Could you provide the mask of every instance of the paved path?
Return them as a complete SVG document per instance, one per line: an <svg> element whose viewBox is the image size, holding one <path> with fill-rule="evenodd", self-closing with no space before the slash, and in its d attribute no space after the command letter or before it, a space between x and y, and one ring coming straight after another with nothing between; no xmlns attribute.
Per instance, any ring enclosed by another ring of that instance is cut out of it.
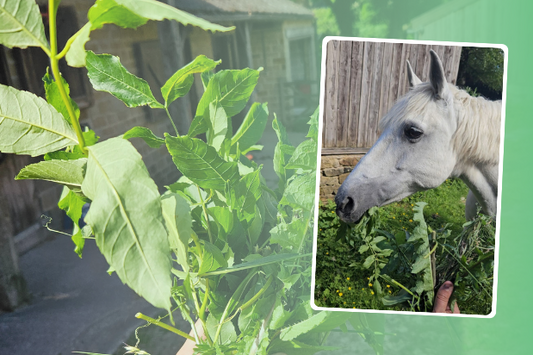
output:
<svg viewBox="0 0 533 355"><path fill-rule="evenodd" d="M106 272L108 265L96 247L94 241L88 241L83 258L79 259L73 251L73 245L69 238L60 235L25 254L20 259L20 266L32 296L31 304L20 308L12 313L0 314L0 354L21 355L35 354L44 355L68 355L74 350L112 354L128 339L136 327L144 323L134 318L136 312L155 315L158 311L137 295L120 281L116 275L109 276ZM170 348L177 349L164 354L153 352L160 355L174 354L181 345L181 339L172 337L174 345L170 344ZM182 324L182 329L187 326Z"/></svg>

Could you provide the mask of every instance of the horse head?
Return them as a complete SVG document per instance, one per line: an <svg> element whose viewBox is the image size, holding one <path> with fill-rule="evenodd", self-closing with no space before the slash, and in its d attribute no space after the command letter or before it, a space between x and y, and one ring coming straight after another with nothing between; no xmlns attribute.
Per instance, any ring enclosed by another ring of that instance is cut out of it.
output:
<svg viewBox="0 0 533 355"><path fill-rule="evenodd" d="M340 187L335 198L337 213L342 220L348 223L357 223L365 212L372 207L385 205L402 199L416 192L437 187L452 175L457 161L453 140L457 127L453 90L459 90L447 83L442 63L435 52L431 51L429 82L423 83L416 75L407 61L410 91L396 102L391 109L380 121L380 138L359 162Z"/></svg>

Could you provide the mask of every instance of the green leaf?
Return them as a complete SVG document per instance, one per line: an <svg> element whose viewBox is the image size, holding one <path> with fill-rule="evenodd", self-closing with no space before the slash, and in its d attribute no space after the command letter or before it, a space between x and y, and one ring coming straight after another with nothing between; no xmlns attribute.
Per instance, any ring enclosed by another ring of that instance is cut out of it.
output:
<svg viewBox="0 0 533 355"><path fill-rule="evenodd" d="M313 315L307 319L301 322L295 324L282 330L280 334L280 339L285 341L289 341L294 339L299 336L308 332L314 328L320 325L328 316L329 312L320 312Z"/></svg>
<svg viewBox="0 0 533 355"><path fill-rule="evenodd" d="M58 85L55 80L51 77L48 72L44 75L43 79L46 97L47 102L53 106L57 111L63 115L64 119L72 125L72 123L66 106L60 94ZM78 106L75 101L70 98L70 91L69 86L66 80L61 76L60 78L62 82L69 100L74 112L76 119L79 119L80 111Z"/></svg>
<svg viewBox="0 0 533 355"><path fill-rule="evenodd" d="M174 74L167 81L161 89L162 96L165 101L165 106L169 106L176 99L185 95L190 89L193 83L193 74L197 73L201 73L212 70L222 61L215 61L208 58L204 55L200 55L193 61L180 69Z"/></svg>
<svg viewBox="0 0 533 355"><path fill-rule="evenodd" d="M87 64L88 76L94 89L98 91L103 91L108 92L122 101L127 107L135 107L148 105L152 108L163 108L165 107L156 100L151 91L148 83L144 80L128 72L126 68L121 63L118 57L108 54L96 54L91 51L87 51Z"/></svg>
<svg viewBox="0 0 533 355"><path fill-rule="evenodd" d="M211 23L205 20L158 1L152 0L97 0L95 4L90 8L88 15L89 21L78 33L66 57L68 64L72 66L80 67L85 65L85 44L89 39L91 30L102 28L104 24L112 23L124 28L136 28L144 24L149 20L163 21L165 19L178 21L184 25L192 25L206 30L217 31L229 31L234 29L234 27L225 27Z"/></svg>
<svg viewBox="0 0 533 355"><path fill-rule="evenodd" d="M364 264L363 262L363 267L367 269L370 267L375 260L375 256L373 255L371 255L366 258Z"/></svg>
<svg viewBox="0 0 533 355"><path fill-rule="evenodd" d="M78 141L75 132L56 109L41 98L29 92L21 91L8 86L0 85L0 128L0 151L6 153L25 154L36 156L62 149L71 145L77 145Z"/></svg>
<svg viewBox="0 0 533 355"><path fill-rule="evenodd" d="M288 225L283 219L274 227L270 230L271 238L271 243L277 243L283 248L291 249L297 251L302 241L305 237L304 233L306 224L309 221L304 218L298 218L294 217Z"/></svg>
<svg viewBox="0 0 533 355"><path fill-rule="evenodd" d="M24 167L15 178L16 180L33 179L45 180L65 185L71 189L78 191L80 191L84 178L87 161L86 157L75 160L54 160L44 161Z"/></svg>
<svg viewBox="0 0 533 355"><path fill-rule="evenodd" d="M252 261L246 262L232 266L227 268L219 269L213 272L208 272L202 275L203 277L224 274L240 271L248 269L267 265L275 263L280 263L284 261L299 258L307 257L313 254L297 254L293 253L291 254L274 254L264 257L256 259Z"/></svg>
<svg viewBox="0 0 533 355"><path fill-rule="evenodd" d="M316 143L318 140L318 123L319 111L319 107L317 107L317 108L313 114L312 114L308 123L310 125L308 133L306 137L313 139Z"/></svg>
<svg viewBox="0 0 533 355"><path fill-rule="evenodd" d="M81 259L85 242L84 233L79 227L79 220L82 214L82 209L85 203L81 198L72 191L65 187L58 203L58 207L66 212L67 216L73 221L74 227L73 234L71 238L75 245L75 249L74 250Z"/></svg>
<svg viewBox="0 0 533 355"><path fill-rule="evenodd" d="M171 282L171 264L168 237L163 223L161 202L157 187L149 175L141 156L127 140L117 137L87 148L89 153L86 176L82 186L83 193L93 201L85 220L93 229L97 245L108 262L115 270L120 279L154 306L169 310L171 305L170 300Z"/></svg>
<svg viewBox="0 0 533 355"><path fill-rule="evenodd" d="M238 183L231 187L230 194L230 201L227 203L230 204L232 209L236 211L238 217L241 221L245 220L249 222L255 217L255 208L257 200L261 197L260 169L258 169L253 172L246 175L241 178Z"/></svg>
<svg viewBox="0 0 533 355"><path fill-rule="evenodd" d="M365 244L363 245L361 245L358 251L361 255L362 254L368 250L369 248L369 246Z"/></svg>
<svg viewBox="0 0 533 355"><path fill-rule="evenodd" d="M144 140L146 144L148 144L152 148L157 148L166 143L164 139L156 136L151 130L145 127L137 126L127 131L123 136L124 139L136 138L140 138Z"/></svg>
<svg viewBox="0 0 533 355"><path fill-rule="evenodd" d="M310 139L306 140L296 147L291 158L284 169L295 169L312 170L316 170L317 164L317 142L313 140Z"/></svg>
<svg viewBox="0 0 533 355"><path fill-rule="evenodd" d="M212 146L215 150L219 152L223 155L221 148L231 128L230 122L228 122L228 118L223 108L217 101L210 103L210 107L209 128L206 133L207 143Z"/></svg>
<svg viewBox="0 0 533 355"><path fill-rule="evenodd" d="M256 85L259 77L259 72L263 69L255 70L246 68L242 70L224 70L217 73L211 78L203 95L197 107L197 111L189 129L188 136L193 137L207 131L208 127L207 121L210 117L209 110L209 104L216 101L224 108L228 117L232 117L241 112L244 108Z"/></svg>
<svg viewBox="0 0 533 355"><path fill-rule="evenodd" d="M243 122L231 140L231 145L239 144L239 151L245 151L257 143L262 136L268 119L269 114L267 104L254 103L248 112Z"/></svg>
<svg viewBox="0 0 533 355"><path fill-rule="evenodd" d="M234 216L231 210L226 207L218 206L214 206L207 209L210 216L212 216L215 221L220 225L221 225L225 232L228 233L232 230L233 226Z"/></svg>
<svg viewBox="0 0 533 355"><path fill-rule="evenodd" d="M283 196L280 202L280 204L290 205L294 207L300 207L306 210L310 210L314 207L316 185L315 184L316 179L315 174L306 174L304 175L300 175L293 179L285 189Z"/></svg>
<svg viewBox="0 0 533 355"><path fill-rule="evenodd" d="M221 327L219 338L219 341L221 345L228 344L237 340L237 335L233 323L228 321L224 323ZM210 313L207 318L206 322L206 326L211 339L214 339L219 323L219 321Z"/></svg>
<svg viewBox="0 0 533 355"><path fill-rule="evenodd" d="M411 295L406 291L402 289L397 295L393 296L389 295L382 298L382 303L386 306L390 306L410 300L414 297Z"/></svg>
<svg viewBox="0 0 533 355"><path fill-rule="evenodd" d="M34 0L0 0L0 43L10 48L15 47L25 48L29 46L34 46L48 48L48 42L45 35L43 23L39 8Z"/></svg>
<svg viewBox="0 0 533 355"><path fill-rule="evenodd" d="M208 273L212 274L212 272L218 269L227 267L227 262L224 257L221 251L214 245L206 241L203 241L204 245L201 263L198 273L198 277L204 277Z"/></svg>
<svg viewBox="0 0 533 355"><path fill-rule="evenodd" d="M186 200L176 193L166 192L161 198L163 216L168 234L170 247L174 250L178 262L182 267L185 272L189 271L188 259L187 254L188 246L192 231L192 221L190 207Z"/></svg>
<svg viewBox="0 0 533 355"><path fill-rule="evenodd" d="M89 41L92 25L89 21L73 36L76 36L72 44L65 57L66 60L69 66L76 67L85 67L86 63L86 55L85 44Z"/></svg>
<svg viewBox="0 0 533 355"><path fill-rule="evenodd" d="M196 184L203 188L215 189L224 192L227 182L231 184L235 182L238 178L238 172L237 163L224 161L217 153L215 149L204 142L198 139L185 136L179 137L175 137L165 134L167 147L177 168L187 177Z"/></svg>

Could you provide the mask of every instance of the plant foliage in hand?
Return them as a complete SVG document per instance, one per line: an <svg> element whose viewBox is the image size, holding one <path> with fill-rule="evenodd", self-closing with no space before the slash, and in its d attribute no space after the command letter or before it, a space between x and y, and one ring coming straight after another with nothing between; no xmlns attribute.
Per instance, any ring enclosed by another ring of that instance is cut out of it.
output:
<svg viewBox="0 0 533 355"><path fill-rule="evenodd" d="M463 225L464 215L456 219L456 209L465 210L461 198L469 191L459 180L449 181L428 194L418 194L393 205L371 210L358 225L351 229L340 221L334 212L334 204L322 206L319 213L319 227L315 286L315 304L325 307L431 312L435 291L447 280L453 281L455 286L453 297L458 303L462 314L489 315L492 307L492 280L494 261L495 229L493 219L478 213L474 220ZM441 217L432 205L440 206ZM442 221L456 222L456 226ZM424 198L430 203L419 202Z"/></svg>
<svg viewBox="0 0 533 355"><path fill-rule="evenodd" d="M274 169L280 178L277 189L267 188L261 166L246 158L246 153L256 149L268 121L269 112L266 104L252 103L240 128L232 129L232 117L244 110L257 83L261 69L225 70L209 74L221 62L200 56L171 76L161 89L164 103L158 102L145 81L132 74L112 54L97 54L83 49L92 31L110 23L126 28L135 28L151 20L169 19L213 31L232 30L208 22L154 0L98 0L88 13L88 23L68 40L66 46L59 53L57 45L56 15L59 1L49 0L50 43L46 40L38 7L30 0L2 0L0 4L0 42L11 47L37 46L42 48L51 60L50 73L43 78L47 102L30 93L0 85L0 151L44 157L44 161L25 167L16 178L49 180L65 186L58 205L75 222L72 239L81 258L86 239L93 238L113 271L126 284L153 305L172 313L176 311L193 326L193 336L141 314L137 316L197 342L197 354L265 354L278 352L311 354L328 348L322 345L328 331L347 322L346 314L311 311L309 299L311 260L310 255L316 163L318 110L311 118L308 139L297 147L291 146L281 123L275 117L272 126L279 138L274 157ZM68 85L59 72L58 62L65 57L70 66L86 66L93 89L110 92L128 107L146 106L167 111L171 103L188 92L193 83L193 74L201 73L205 89L189 132L168 132L159 138L146 127L134 127L121 136L100 142L92 130L81 130L79 108L69 96ZM161 196L139 153L128 140L141 137L152 149L165 145L182 177ZM79 227L83 204L90 202L84 228ZM205 339L198 336L197 320L201 325ZM204 132L206 141L196 138Z"/></svg>

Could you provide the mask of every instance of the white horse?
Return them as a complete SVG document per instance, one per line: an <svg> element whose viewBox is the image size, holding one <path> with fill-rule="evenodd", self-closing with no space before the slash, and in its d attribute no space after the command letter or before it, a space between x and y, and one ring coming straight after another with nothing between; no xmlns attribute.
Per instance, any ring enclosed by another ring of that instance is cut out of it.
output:
<svg viewBox="0 0 533 355"><path fill-rule="evenodd" d="M385 205L402 199L416 192L437 187L450 177L460 177L470 189L466 203L466 217L471 220L477 212L476 200L484 214L495 216L497 211L498 177L501 111L501 103L473 97L446 81L442 64L436 53L431 50L430 81L422 84L407 61L410 91L396 102L392 108L380 121L381 134L377 142L360 161L339 189L335 199L338 216L347 223L357 223L365 212L372 207Z"/></svg>

